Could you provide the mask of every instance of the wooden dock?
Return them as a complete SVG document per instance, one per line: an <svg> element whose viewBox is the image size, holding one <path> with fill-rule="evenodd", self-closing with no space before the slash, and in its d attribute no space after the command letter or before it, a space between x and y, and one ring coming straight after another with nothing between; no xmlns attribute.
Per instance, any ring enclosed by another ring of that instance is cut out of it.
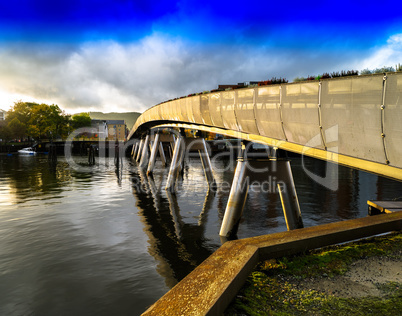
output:
<svg viewBox="0 0 402 316"><path fill-rule="evenodd" d="M402 201L372 201L368 200L367 203L369 207L369 215L376 215L382 213L390 213L398 211L402 211Z"/></svg>

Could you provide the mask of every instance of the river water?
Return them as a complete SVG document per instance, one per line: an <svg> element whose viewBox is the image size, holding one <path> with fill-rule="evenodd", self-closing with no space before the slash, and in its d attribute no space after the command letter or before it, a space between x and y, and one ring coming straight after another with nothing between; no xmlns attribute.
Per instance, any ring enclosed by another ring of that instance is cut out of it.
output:
<svg viewBox="0 0 402 316"><path fill-rule="evenodd" d="M0 156L0 315L139 315L220 246L219 231L229 192L235 163L225 160L213 161L218 190L215 194L208 191L199 159L189 159L175 195L164 190L168 170L157 163L153 178L146 177L130 159L124 159L117 169L112 160L104 160L96 166L87 167L87 157L74 157L74 164L59 156L57 163L49 163L47 156L27 156ZM363 172L341 167L332 170L338 180L336 191L311 179L311 173L324 175L327 164L309 159L292 158L292 167L305 227L309 226L367 216L367 199L398 199L402 194L402 184ZM286 230L278 194L272 192L269 182L266 188L254 187L250 190L238 232L238 239Z"/></svg>

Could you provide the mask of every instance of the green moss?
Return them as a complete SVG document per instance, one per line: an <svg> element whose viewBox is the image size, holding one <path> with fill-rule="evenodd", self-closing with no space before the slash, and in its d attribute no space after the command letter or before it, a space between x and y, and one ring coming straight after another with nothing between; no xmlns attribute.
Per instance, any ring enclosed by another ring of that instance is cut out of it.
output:
<svg viewBox="0 0 402 316"><path fill-rule="evenodd" d="M402 284L391 282L376 285L384 293L384 297L343 298L330 295L313 290L303 290L288 281L289 276L297 278L315 277L325 275L332 276L345 273L351 263L360 259L375 256L392 256L397 250L402 248L402 233L396 233L367 239L356 242L319 249L300 256L286 257L264 261L253 271L234 301L224 315L349 315L401 315L402 307Z"/></svg>
<svg viewBox="0 0 402 316"><path fill-rule="evenodd" d="M318 275L326 274L331 276L337 274L342 274L346 272L348 267L353 261L372 256L390 255L398 249L402 248L402 233L383 236L375 237L346 244L327 247L312 251L302 256L284 257L277 259L268 260L260 264L259 270L264 271L268 274L273 274L282 273L286 275L298 276L303 278Z"/></svg>

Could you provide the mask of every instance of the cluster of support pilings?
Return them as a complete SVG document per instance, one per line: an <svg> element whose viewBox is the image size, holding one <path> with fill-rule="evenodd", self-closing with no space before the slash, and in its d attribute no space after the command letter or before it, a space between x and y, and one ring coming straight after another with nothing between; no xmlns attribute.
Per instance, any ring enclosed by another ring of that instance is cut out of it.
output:
<svg viewBox="0 0 402 316"><path fill-rule="evenodd" d="M88 164L91 165L95 165L96 161L95 159L96 147L94 145L90 145L88 149Z"/></svg>
<svg viewBox="0 0 402 316"><path fill-rule="evenodd" d="M138 162L141 169L146 169L148 175L153 173L158 152L163 166L167 166L167 162L164 149L162 143L169 143L168 151L171 157L170 167L165 189L174 192L175 183L184 166L183 166L186 150L198 150L204 170L205 176L210 189L215 191L216 185L212 170L212 166L207 148L206 143L204 138L194 138L190 139L185 137L184 132L181 131L177 134L162 134L158 132L146 135L146 137L133 145L132 153L132 157Z"/></svg>
<svg viewBox="0 0 402 316"><path fill-rule="evenodd" d="M49 150L48 159L49 161L56 162L57 160L57 147L52 141L49 146Z"/></svg>
<svg viewBox="0 0 402 316"><path fill-rule="evenodd" d="M291 170L290 161L286 159L280 159L276 157L276 148L272 149L265 159L254 159L247 154L247 142L242 142L228 200L219 234L223 237L229 237L235 235L241 218L249 190L250 185L263 185L269 179L274 179L274 185L271 189L279 194L288 231L303 227L302 217ZM168 143L168 153L171 159L168 176L165 189L174 194L176 181L183 169L185 154L189 149L198 151L200 156L206 180L211 191L215 192L217 188L209 153L204 137L192 138L186 138L183 129L179 133L167 134L157 130L149 133L133 145L131 155L139 164L140 169L151 175L154 169L158 153L163 165L168 166L163 143Z"/></svg>
<svg viewBox="0 0 402 316"><path fill-rule="evenodd" d="M263 185L266 184L268 179L270 185L274 184L270 191L277 192L280 196L282 207L288 231L303 227L302 217L290 165L289 159L279 159L274 156L268 157L268 159L259 160L255 160L248 158L245 144L242 142L242 148L238 157L234 176L220 232L220 236L228 236L236 233L237 227L241 217L248 193L251 184Z"/></svg>

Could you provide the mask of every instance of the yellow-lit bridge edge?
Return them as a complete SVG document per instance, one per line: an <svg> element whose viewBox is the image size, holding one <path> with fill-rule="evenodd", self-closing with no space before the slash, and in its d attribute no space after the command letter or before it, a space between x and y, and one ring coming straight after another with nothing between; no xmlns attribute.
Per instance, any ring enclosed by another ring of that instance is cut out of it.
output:
<svg viewBox="0 0 402 316"><path fill-rule="evenodd" d="M210 132L223 135L234 138L242 139L278 148L284 150L308 156L314 158L335 163L341 165L360 170L369 172L395 180L402 181L402 169L379 163L352 157L321 149L304 146L282 140L275 139L259 135L245 133L237 131L202 125L183 123L178 123L166 122L159 125L153 125L152 128L182 128Z"/></svg>

